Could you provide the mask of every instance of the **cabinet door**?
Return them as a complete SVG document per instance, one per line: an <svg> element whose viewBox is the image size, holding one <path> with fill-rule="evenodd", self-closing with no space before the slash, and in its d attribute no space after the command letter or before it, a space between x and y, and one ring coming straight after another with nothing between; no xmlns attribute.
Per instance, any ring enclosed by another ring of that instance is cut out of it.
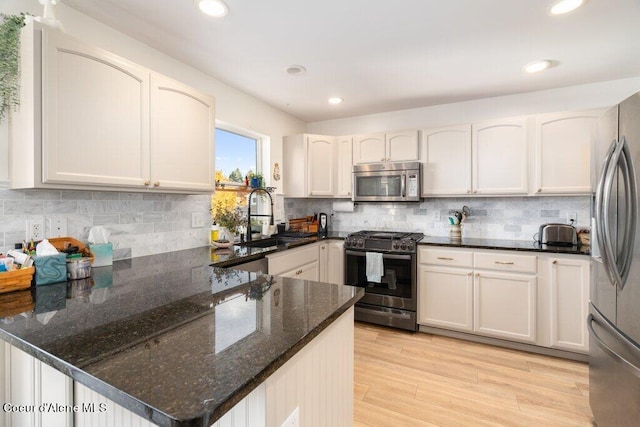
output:
<svg viewBox="0 0 640 427"><path fill-rule="evenodd" d="M337 137L337 186L335 196L340 197L351 198L352 192L352 177L353 155L353 139L351 136Z"/></svg>
<svg viewBox="0 0 640 427"><path fill-rule="evenodd" d="M341 285L345 284L344 265L344 242L340 241L335 241L328 244L328 249L327 268L328 272L327 277L327 282Z"/></svg>
<svg viewBox="0 0 640 427"><path fill-rule="evenodd" d="M280 275L280 276L294 278L298 279L307 280L319 281L319 265L317 261L311 263L300 266L292 270L290 270Z"/></svg>
<svg viewBox="0 0 640 427"><path fill-rule="evenodd" d="M160 189L194 190L199 191L213 191L215 182L214 155L214 133L215 129L214 98L203 94L170 79L157 75L152 75L151 104L152 129L151 140L151 186Z"/></svg>
<svg viewBox="0 0 640 427"><path fill-rule="evenodd" d="M395 132L385 134L386 148L386 157L385 161L417 161L419 158L419 151L418 130L411 130L409 131Z"/></svg>
<svg viewBox="0 0 640 427"><path fill-rule="evenodd" d="M317 135L311 135L307 137L307 162L308 168L307 172L308 186L308 196L325 196L332 197L334 193L334 184L336 175L335 164L335 141L333 137Z"/></svg>
<svg viewBox="0 0 640 427"><path fill-rule="evenodd" d="M536 342L536 298L537 292L536 277L528 275L490 272L482 272L475 273L474 288L474 330L480 334L501 338L532 343Z"/></svg>
<svg viewBox="0 0 640 427"><path fill-rule="evenodd" d="M552 347L573 351L578 351L584 353L588 353L588 333L586 319L588 315L589 287L589 261L569 259L552 258L548 261L551 263L550 294L550 303L551 329L550 334Z"/></svg>
<svg viewBox="0 0 640 427"><path fill-rule="evenodd" d="M364 135L359 135L354 137L353 146L353 164L372 163L376 163L385 161L386 155L385 134L381 133L380 134Z"/></svg>
<svg viewBox="0 0 640 427"><path fill-rule="evenodd" d="M600 115L601 111L547 115L536 118L535 131L535 170L534 191L538 193L568 193L572 194L581 193L591 193L590 172L591 132L594 123Z"/></svg>
<svg viewBox="0 0 640 427"><path fill-rule="evenodd" d="M420 266L418 282L418 323L425 325L465 331L473 331L473 271L468 269L428 266Z"/></svg>
<svg viewBox="0 0 640 427"><path fill-rule="evenodd" d="M327 242L323 242L318 245L319 252L319 256L318 260L319 264L319 282L328 282L329 272L329 245Z"/></svg>
<svg viewBox="0 0 640 427"><path fill-rule="evenodd" d="M100 49L89 47L61 33L44 29L43 33L42 142L42 183L60 183L143 187L149 178L149 72L144 69Z"/></svg>
<svg viewBox="0 0 640 427"><path fill-rule="evenodd" d="M473 187L473 193L482 194L527 194L527 120L525 118L472 125Z"/></svg>
<svg viewBox="0 0 640 427"><path fill-rule="evenodd" d="M439 195L448 195L467 194L471 193L471 125L464 125L451 127L423 130L420 146L420 159L423 163L422 176L422 196Z"/></svg>

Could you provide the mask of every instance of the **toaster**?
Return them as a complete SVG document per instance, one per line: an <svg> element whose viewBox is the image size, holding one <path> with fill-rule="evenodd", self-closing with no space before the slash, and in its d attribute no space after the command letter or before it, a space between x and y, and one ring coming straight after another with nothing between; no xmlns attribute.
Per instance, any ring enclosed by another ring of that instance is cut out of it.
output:
<svg viewBox="0 0 640 427"><path fill-rule="evenodd" d="M571 225L555 223L550 223L541 225L539 230L538 239L539 243L547 245L560 246L577 246L577 229Z"/></svg>

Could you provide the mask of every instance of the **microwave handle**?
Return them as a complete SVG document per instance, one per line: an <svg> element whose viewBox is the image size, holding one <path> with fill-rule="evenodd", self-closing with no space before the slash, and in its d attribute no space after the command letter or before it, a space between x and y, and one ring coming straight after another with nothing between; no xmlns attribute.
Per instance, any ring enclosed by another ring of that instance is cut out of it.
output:
<svg viewBox="0 0 640 427"><path fill-rule="evenodd" d="M406 186L407 174L405 173L404 172L401 176L401 195L404 199L406 196Z"/></svg>

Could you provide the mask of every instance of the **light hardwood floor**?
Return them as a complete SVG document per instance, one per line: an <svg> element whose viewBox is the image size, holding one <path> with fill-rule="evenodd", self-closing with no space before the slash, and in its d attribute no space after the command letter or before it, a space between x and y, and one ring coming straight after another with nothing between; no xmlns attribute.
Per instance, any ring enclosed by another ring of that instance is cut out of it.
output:
<svg viewBox="0 0 640 427"><path fill-rule="evenodd" d="M577 426L593 426L588 399L588 366L584 363L534 354L423 333L412 333L356 322L355 341L354 426L360 426Z"/></svg>

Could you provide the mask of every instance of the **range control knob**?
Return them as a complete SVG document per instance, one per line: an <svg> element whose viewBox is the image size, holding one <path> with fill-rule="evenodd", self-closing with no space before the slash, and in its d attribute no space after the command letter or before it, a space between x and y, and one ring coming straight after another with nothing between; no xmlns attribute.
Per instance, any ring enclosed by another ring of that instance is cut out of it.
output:
<svg viewBox="0 0 640 427"><path fill-rule="evenodd" d="M399 249L399 245L398 242L393 242L392 248L394 249L392 250L397 250Z"/></svg>
<svg viewBox="0 0 640 427"><path fill-rule="evenodd" d="M361 248L364 247L364 241L362 240L358 240L357 245L357 246Z"/></svg>
<svg viewBox="0 0 640 427"><path fill-rule="evenodd" d="M406 250L407 249L407 245L406 241L402 241L401 244L401 248L402 250Z"/></svg>
<svg viewBox="0 0 640 427"><path fill-rule="evenodd" d="M413 251L415 248L414 242L412 241L410 241L407 246L407 248L409 251Z"/></svg>

